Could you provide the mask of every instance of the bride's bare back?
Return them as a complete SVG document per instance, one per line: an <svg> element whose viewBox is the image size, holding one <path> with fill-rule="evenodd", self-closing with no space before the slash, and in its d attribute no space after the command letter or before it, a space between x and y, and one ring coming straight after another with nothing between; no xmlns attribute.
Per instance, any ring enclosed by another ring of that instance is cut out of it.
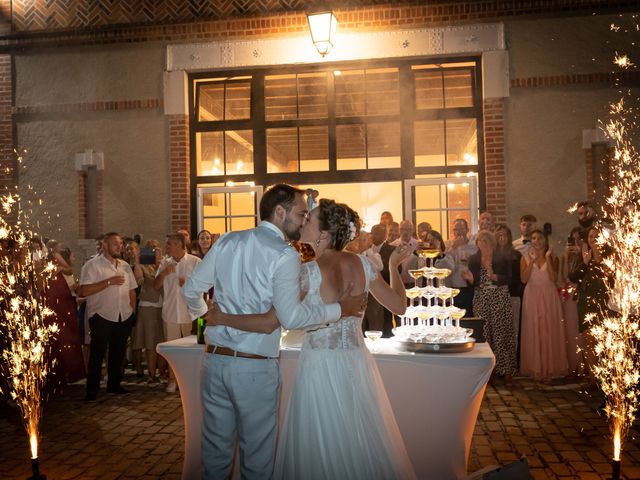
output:
<svg viewBox="0 0 640 480"><path fill-rule="evenodd" d="M317 261L322 276L322 280L320 288L320 294L324 303L333 303L339 300L349 285L352 285L351 295L357 295L364 292L366 282L364 270L361 261L356 254L348 252L334 252L325 252Z"/></svg>

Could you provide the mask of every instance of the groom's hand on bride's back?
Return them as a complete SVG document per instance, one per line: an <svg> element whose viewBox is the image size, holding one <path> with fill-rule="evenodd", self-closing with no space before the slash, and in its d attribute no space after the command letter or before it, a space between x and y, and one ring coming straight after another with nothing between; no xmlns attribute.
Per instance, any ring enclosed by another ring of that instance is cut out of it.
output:
<svg viewBox="0 0 640 480"><path fill-rule="evenodd" d="M367 291L356 295L352 295L353 283L349 283L346 289L341 296L338 302L341 307L341 317L354 316L360 316L365 310L367 302Z"/></svg>

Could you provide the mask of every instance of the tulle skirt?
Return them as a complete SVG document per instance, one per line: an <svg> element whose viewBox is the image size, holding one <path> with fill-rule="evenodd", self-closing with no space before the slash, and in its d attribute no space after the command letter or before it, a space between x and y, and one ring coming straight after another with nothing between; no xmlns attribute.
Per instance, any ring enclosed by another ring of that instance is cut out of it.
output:
<svg viewBox="0 0 640 480"><path fill-rule="evenodd" d="M407 453L381 378L373 357L366 348L352 349L303 349L299 361L295 384L290 398L283 429L280 433L274 473L274 479L361 479L365 480L414 479L415 474Z"/></svg>

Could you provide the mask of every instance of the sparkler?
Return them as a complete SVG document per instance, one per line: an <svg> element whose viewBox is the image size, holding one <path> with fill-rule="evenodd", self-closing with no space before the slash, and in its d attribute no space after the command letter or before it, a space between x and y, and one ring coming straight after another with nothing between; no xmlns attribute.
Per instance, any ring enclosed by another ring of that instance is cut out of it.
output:
<svg viewBox="0 0 640 480"><path fill-rule="evenodd" d="M39 473L38 452L39 426L42 413L42 391L48 372L46 355L48 343L58 331L58 325L44 320L53 315L53 311L46 306L43 293L47 286L47 280L55 271L54 263L35 260L30 251L30 240L33 235L28 226L28 219L21 209L21 200L18 195L9 193L0 197L0 330L3 340L1 359L1 366L7 382L1 389L15 401L20 410L30 443L33 475L30 479L39 480L46 478Z"/></svg>
<svg viewBox="0 0 640 480"><path fill-rule="evenodd" d="M629 430L634 421L638 406L640 374L640 355L638 349L640 338L638 303L640 299L640 159L631 139L637 138L637 110L629 105L635 97L629 91L627 97L610 106L610 118L604 126L607 133L614 143L614 155L610 162L611 181L610 192L603 207L606 223L598 238L598 244L610 246L613 253L602 261L612 274L613 282L608 286L609 306L615 313L609 311L591 316L589 331L595 341L596 364L592 366L592 371L605 397L605 409L613 442L613 479L620 478L620 467L621 453ZM614 63L624 69L635 67L628 56L616 54Z"/></svg>

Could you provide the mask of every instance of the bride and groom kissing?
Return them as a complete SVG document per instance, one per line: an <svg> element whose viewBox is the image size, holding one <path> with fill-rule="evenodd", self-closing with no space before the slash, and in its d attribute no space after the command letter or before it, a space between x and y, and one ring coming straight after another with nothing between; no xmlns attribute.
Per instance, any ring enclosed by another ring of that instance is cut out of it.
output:
<svg viewBox="0 0 640 480"><path fill-rule="evenodd" d="M346 205L324 199L309 213L303 190L280 183L264 193L259 206L261 223L254 229L228 233L220 238L185 284L183 291L192 315L207 317L206 352L201 373L203 420L202 455L204 479L223 479L229 477L236 445L239 441L241 476L250 479L409 479L415 476L375 362L364 343L361 324L368 292L395 314L403 314L406 307L404 288L397 266L409 253L405 247L398 247L390 257L391 286L384 282L374 266L366 257L343 251L346 244L358 235L361 223L357 213ZM282 430L277 433L280 378L278 363L281 326L286 329L302 329L306 332L295 381ZM287 243L297 239L313 246L317 260L301 265L298 253ZM202 297L213 285L217 304L209 309Z"/></svg>

